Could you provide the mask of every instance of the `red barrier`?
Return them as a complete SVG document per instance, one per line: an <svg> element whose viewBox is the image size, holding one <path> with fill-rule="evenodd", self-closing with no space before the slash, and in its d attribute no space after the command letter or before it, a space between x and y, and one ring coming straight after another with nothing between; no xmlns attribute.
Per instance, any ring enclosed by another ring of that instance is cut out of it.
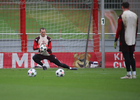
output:
<svg viewBox="0 0 140 100"><path fill-rule="evenodd" d="M123 56L121 52L109 52L105 53L105 68L124 68L125 66L125 64ZM134 55L136 63L136 67L139 68L140 68L140 52L135 52Z"/></svg>
<svg viewBox="0 0 140 100"><path fill-rule="evenodd" d="M0 53L0 68L30 68L35 66L39 66L32 60L32 58L35 53L21 53L15 52L17 53ZM76 67L78 68L83 67L84 62L82 62L82 59L84 59L84 53L54 53L54 54L61 62L66 64L72 67ZM125 65L122 53L118 52L106 52L105 55L105 68L124 68L125 66ZM89 53L87 54L86 67L88 67L89 61L98 61L96 56L98 56L94 53ZM134 55L136 62L136 67L139 68L140 68L140 52L135 52ZM48 62L50 61L44 60L43 59L43 63L45 63L47 67L53 68L56 67L58 67L52 63Z"/></svg>

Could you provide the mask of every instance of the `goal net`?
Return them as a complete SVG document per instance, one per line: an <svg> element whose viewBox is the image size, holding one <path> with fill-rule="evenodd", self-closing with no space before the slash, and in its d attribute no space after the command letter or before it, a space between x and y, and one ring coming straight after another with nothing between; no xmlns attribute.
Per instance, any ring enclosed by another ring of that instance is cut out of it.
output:
<svg viewBox="0 0 140 100"><path fill-rule="evenodd" d="M18 57L21 64L17 64L22 66L22 62L21 60L26 52L28 55L28 60L29 64L24 67L33 67L37 64L32 64L32 56L38 51L33 51L32 47L35 37L39 35L39 29L43 27L46 29L47 33L46 33L52 40L52 51L60 61L69 65L69 66L76 67L81 68L79 67L84 67L83 65L83 61L85 54L87 35L88 30L89 26L90 11L91 9L92 0L1 0L0 3L0 28L1 26L0 33L0 51L8 54L10 58L13 54L10 53L16 52ZM89 63L93 61L101 62L101 52L99 43L100 37L98 34L98 0L94 0L94 3L92 11L93 12L91 16L92 16L88 42L87 52L86 67L89 67ZM55 65L47 65L51 67Z"/></svg>

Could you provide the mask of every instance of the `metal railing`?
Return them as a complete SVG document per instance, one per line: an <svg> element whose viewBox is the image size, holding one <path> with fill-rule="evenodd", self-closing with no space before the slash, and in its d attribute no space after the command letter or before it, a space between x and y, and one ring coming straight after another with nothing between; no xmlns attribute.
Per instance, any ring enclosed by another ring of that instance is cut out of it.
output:
<svg viewBox="0 0 140 100"><path fill-rule="evenodd" d="M52 35L50 36L52 39L52 51L55 52L85 52L86 41L86 37L85 39L83 38L76 38L78 39L74 38L78 35L80 36L83 35L84 35L85 38L87 34L85 33L67 33L67 34L65 33L61 34L63 33L47 33L47 35ZM19 33L1 33L0 32L0 36L5 36L5 34L6 34L8 38L8 35L12 35L16 37L16 36L20 38L16 39L13 36L10 40L9 37L7 40L6 38L4 39L1 38L0 41L0 52L21 52L21 42L20 35L23 35ZM117 52L119 51L119 47L116 48L118 49L114 49L113 46L115 35L115 33L105 33L105 38L106 36L104 43L105 41L105 52ZM32 36L32 38L27 39L27 52L36 52L38 51L33 51L32 46L33 48L34 38L40 34L41 33L27 33L27 38L29 34L31 38ZM94 45L93 46L94 39L90 38L89 41L88 48L88 52L95 52L93 51ZM136 48L136 52L140 52L140 33L138 33L137 38ZM74 39L68 37L66 38L54 38L52 37L56 36L60 37L60 35L64 35L67 36L68 34L71 35L72 36L73 34ZM100 53L101 51L101 39L99 39L100 41ZM92 36L96 34L90 33L91 37L94 37ZM101 35L100 32L99 35Z"/></svg>

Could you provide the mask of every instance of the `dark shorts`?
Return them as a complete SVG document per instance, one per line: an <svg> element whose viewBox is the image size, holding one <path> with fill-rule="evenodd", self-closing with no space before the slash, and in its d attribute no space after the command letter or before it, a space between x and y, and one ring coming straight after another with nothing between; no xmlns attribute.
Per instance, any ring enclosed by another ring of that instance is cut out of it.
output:
<svg viewBox="0 0 140 100"><path fill-rule="evenodd" d="M119 51L126 52L134 52L135 50L135 45L130 46L124 45L120 45L120 47Z"/></svg>
<svg viewBox="0 0 140 100"><path fill-rule="evenodd" d="M54 56L56 55L45 56L40 54L36 54L35 56L40 58L40 60L46 59L50 61L51 62L52 62L56 59L58 59Z"/></svg>

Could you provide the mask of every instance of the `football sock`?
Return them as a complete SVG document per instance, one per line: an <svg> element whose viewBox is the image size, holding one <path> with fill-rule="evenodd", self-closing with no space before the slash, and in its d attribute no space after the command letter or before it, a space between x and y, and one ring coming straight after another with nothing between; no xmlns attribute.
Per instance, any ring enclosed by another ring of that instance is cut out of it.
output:
<svg viewBox="0 0 140 100"><path fill-rule="evenodd" d="M136 71L133 71L133 75L136 75Z"/></svg>
<svg viewBox="0 0 140 100"><path fill-rule="evenodd" d="M128 70L127 75L131 75L131 71L129 71Z"/></svg>

